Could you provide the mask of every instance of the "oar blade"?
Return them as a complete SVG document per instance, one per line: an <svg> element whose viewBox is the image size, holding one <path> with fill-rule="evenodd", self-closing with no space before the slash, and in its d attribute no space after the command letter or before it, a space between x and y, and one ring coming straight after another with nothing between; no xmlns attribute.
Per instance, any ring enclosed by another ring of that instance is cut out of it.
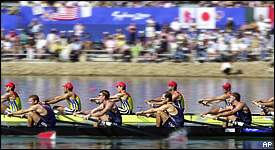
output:
<svg viewBox="0 0 275 150"><path fill-rule="evenodd" d="M56 131L45 131L47 132L42 132L37 135L38 138L41 139L49 139L53 140L56 139Z"/></svg>

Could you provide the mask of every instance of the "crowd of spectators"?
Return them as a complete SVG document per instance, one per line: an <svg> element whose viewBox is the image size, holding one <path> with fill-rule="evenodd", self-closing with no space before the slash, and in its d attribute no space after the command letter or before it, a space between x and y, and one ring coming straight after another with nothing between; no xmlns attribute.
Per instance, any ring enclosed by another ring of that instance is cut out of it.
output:
<svg viewBox="0 0 275 150"><path fill-rule="evenodd" d="M274 2L272 1L21 1L19 2L20 6L32 6L41 5L45 7L50 6L58 7L63 6L79 6L100 7L136 7L134 8L143 7L157 7L155 6L167 8L172 7L178 7L182 6L191 5L199 7L263 7L274 6Z"/></svg>
<svg viewBox="0 0 275 150"><path fill-rule="evenodd" d="M82 50L89 50L93 49L104 50L114 59L118 59L116 54L120 54L120 57L129 59L141 57L147 61L154 61L163 56L178 62L194 60L203 61L216 61L220 62L229 61L247 61L253 57L257 60L268 60L274 52L274 26L272 27L269 19L265 19L261 17L253 23L244 25L236 29L233 18L228 18L228 22L224 29L202 30L196 28L196 24L191 24L188 29L182 28L181 24L177 18L169 24L161 26L151 17L146 21L147 23L144 30L137 30L136 24L132 23L125 29L116 29L116 33L103 32L103 37L100 43L95 47L96 44L91 41L89 35L85 30L85 26L79 23L75 25L72 31L59 31L53 28L46 36L43 31L43 26L39 21L34 19L27 28L6 32L3 28L1 31L1 54L26 54L26 56L17 55L18 59L27 57L31 59L36 58L45 58L49 55L58 60L65 61L79 61L80 55L86 53ZM168 2L162 1L155 2L153 1L108 1L102 2L98 1L86 2L88 1L52 2L31 2L25 1L19 4L24 5L35 4L56 6L61 5L74 5L83 6L87 5L98 6L107 6L113 4L112 6L141 7L154 5L166 7L169 2L169 7L176 6L185 3L195 3L201 6L211 6L216 5L225 7L231 5L235 6L239 5L260 6L272 3L269 2L255 1L247 2L249 1L231 1L221 2L211 1L207 2L175 1Z"/></svg>

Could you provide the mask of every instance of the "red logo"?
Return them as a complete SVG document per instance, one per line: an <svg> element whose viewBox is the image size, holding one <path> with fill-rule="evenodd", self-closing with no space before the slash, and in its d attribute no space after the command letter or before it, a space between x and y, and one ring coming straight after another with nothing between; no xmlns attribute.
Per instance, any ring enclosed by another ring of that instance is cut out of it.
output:
<svg viewBox="0 0 275 150"><path fill-rule="evenodd" d="M209 13L205 12L203 13L202 14L202 19L203 21L207 21L211 18L210 17Z"/></svg>

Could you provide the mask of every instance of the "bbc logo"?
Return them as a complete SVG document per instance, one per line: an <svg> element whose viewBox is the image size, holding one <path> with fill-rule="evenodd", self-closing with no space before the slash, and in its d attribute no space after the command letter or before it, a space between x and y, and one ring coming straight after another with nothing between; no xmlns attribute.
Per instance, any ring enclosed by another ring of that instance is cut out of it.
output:
<svg viewBox="0 0 275 150"><path fill-rule="evenodd" d="M264 147L262 148L268 148L273 146L273 143L271 142L263 142L262 146Z"/></svg>

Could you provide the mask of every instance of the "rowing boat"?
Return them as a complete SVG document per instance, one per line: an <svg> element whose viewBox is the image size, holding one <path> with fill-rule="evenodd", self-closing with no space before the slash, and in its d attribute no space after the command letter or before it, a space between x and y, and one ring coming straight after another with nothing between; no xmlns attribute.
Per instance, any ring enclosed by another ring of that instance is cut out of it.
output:
<svg viewBox="0 0 275 150"><path fill-rule="evenodd" d="M122 115L122 123L128 125L155 125L156 123L156 118L143 116L133 115ZM223 121L216 120L209 118L202 118L200 115L196 114L187 113L184 115L184 119L191 122L198 122L216 125L222 125ZM253 125L270 126L274 126L273 123L273 116L263 116L256 114L255 113L252 117L252 123ZM1 123L4 123L8 125L17 125L24 124L28 123L26 118L14 117L9 117L5 115L1 115ZM56 115L57 120L59 121L83 123L88 123L90 122L78 116L68 115Z"/></svg>
<svg viewBox="0 0 275 150"><path fill-rule="evenodd" d="M114 126L94 128L95 127L84 125L58 125L53 129L41 128L35 127L31 128L24 126L13 126L1 125L1 135L36 135L42 132L54 130L58 136L98 136L117 137L121 137L128 136L157 138L168 137L171 133L176 132L183 129L187 132L187 136L191 137L200 136L200 137L205 136L249 136L266 137L266 136L270 137L274 134L273 128L262 128L262 129L250 127L251 128L244 128L236 127L224 128L216 126L187 126L179 128L158 128L154 126Z"/></svg>

